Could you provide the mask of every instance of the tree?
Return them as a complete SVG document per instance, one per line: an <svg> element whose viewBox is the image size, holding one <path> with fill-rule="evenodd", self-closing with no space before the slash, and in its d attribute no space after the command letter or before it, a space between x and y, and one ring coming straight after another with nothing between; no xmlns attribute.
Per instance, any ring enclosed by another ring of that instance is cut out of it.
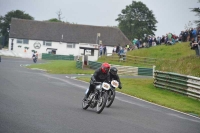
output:
<svg viewBox="0 0 200 133"><path fill-rule="evenodd" d="M61 18L62 13L60 9L57 13L58 17L58 21L59 19L61 21L64 17Z"/></svg>
<svg viewBox="0 0 200 133"><path fill-rule="evenodd" d="M144 34L154 35L154 31L156 31L157 30L155 24L156 26L157 21L154 16L153 11L149 10L147 6L144 3L140 2L132 1L132 4L126 6L126 8L121 11L121 14L119 14L117 19L115 20L119 22L118 28L119 27L122 32L126 35L128 39L132 40L135 38L143 38L144 36Z"/></svg>
<svg viewBox="0 0 200 133"><path fill-rule="evenodd" d="M12 11L8 12L5 16L0 16L0 34L5 37L5 44L8 45L9 33L10 28L11 18L15 18L26 19L33 20L34 18L28 14L27 15L24 11L18 10L14 10L16 11Z"/></svg>
<svg viewBox="0 0 200 133"><path fill-rule="evenodd" d="M200 8L199 7L197 8L192 8L191 12L192 11L196 13L196 16L200 17ZM199 27L200 25L200 20L196 20L195 22ZM200 0L198 0L199 1L200 3Z"/></svg>
<svg viewBox="0 0 200 133"><path fill-rule="evenodd" d="M53 22L61 22L63 21L56 19L58 18L53 18L46 21Z"/></svg>
<svg viewBox="0 0 200 133"><path fill-rule="evenodd" d="M190 20L187 25L186 23L185 26L185 30L191 30L189 29L194 28L192 27L193 25L193 24Z"/></svg>

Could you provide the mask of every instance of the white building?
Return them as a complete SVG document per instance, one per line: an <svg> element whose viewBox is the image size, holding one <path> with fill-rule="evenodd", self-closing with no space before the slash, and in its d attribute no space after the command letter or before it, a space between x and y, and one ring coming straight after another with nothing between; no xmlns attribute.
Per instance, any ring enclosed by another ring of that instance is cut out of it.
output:
<svg viewBox="0 0 200 133"><path fill-rule="evenodd" d="M9 38L9 50L19 54L25 55L31 59L32 52L36 50L39 54L46 53L53 53L59 55L72 55L77 56L84 55L88 55L88 59L95 62L98 58L99 52L98 48L101 43L107 48L107 53L112 53L113 47L119 45L124 46L130 42L122 32L117 28L112 27L94 26L84 25L72 24L68 24L60 22L37 21L20 19L12 18L11 23Z"/></svg>

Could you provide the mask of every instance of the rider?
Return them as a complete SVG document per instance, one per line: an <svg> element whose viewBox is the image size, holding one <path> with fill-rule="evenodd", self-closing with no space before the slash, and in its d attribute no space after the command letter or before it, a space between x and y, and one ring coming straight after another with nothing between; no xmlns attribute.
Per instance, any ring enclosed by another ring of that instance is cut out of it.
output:
<svg viewBox="0 0 200 133"><path fill-rule="evenodd" d="M38 58L38 54L37 51L34 51L32 57L32 58L36 57L34 58Z"/></svg>
<svg viewBox="0 0 200 133"><path fill-rule="evenodd" d="M119 84L118 88L121 89L122 89L122 85L120 81L120 79L117 73L117 71L118 71L116 67L111 67L110 70L110 80L113 81L111 80L116 80L120 83Z"/></svg>
<svg viewBox="0 0 200 133"><path fill-rule="evenodd" d="M84 100L86 100L90 94L95 88L95 86L94 82L109 82L110 78L110 76L109 72L110 66L109 64L105 62L105 63L102 64L101 67L96 70L91 78L90 83L89 89L86 95L85 96Z"/></svg>
<svg viewBox="0 0 200 133"><path fill-rule="evenodd" d="M36 57L36 52L34 50L32 57L32 58Z"/></svg>

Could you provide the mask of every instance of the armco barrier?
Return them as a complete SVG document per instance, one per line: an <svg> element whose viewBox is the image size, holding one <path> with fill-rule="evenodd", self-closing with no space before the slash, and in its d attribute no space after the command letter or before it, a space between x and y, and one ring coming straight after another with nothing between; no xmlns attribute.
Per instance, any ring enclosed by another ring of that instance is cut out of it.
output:
<svg viewBox="0 0 200 133"><path fill-rule="evenodd" d="M43 53L42 55L42 59L51 60L74 60L74 56L72 55L59 55L47 54Z"/></svg>
<svg viewBox="0 0 200 133"><path fill-rule="evenodd" d="M138 67L138 75L151 76L153 76L153 69L151 68L142 68Z"/></svg>
<svg viewBox="0 0 200 133"><path fill-rule="evenodd" d="M175 73L167 72L155 71L154 78L155 76L154 82L154 86L160 88L167 89L192 97L200 99L200 78L191 76L183 75Z"/></svg>
<svg viewBox="0 0 200 133"><path fill-rule="evenodd" d="M95 69L99 68L102 64L103 63L91 61L88 61L90 68Z"/></svg>
<svg viewBox="0 0 200 133"><path fill-rule="evenodd" d="M83 68L83 64L82 61L76 61L76 68L81 69Z"/></svg>
<svg viewBox="0 0 200 133"><path fill-rule="evenodd" d="M121 75L131 75L138 76L136 75L147 76L153 76L153 73L155 68L153 65L153 68L144 68L129 66L124 66L111 64L111 66L113 66L117 68L118 70L118 74ZM99 68L102 64L103 63L91 61L88 61L90 68L95 69Z"/></svg>

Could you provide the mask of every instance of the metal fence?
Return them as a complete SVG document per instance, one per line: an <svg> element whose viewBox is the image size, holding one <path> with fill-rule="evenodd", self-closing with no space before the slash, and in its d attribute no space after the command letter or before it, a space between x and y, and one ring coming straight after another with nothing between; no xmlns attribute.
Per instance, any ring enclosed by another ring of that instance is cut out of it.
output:
<svg viewBox="0 0 200 133"><path fill-rule="evenodd" d="M102 64L103 63L91 61L88 61L88 64L91 69L95 69L99 68Z"/></svg>
<svg viewBox="0 0 200 133"><path fill-rule="evenodd" d="M175 73L167 72L155 71L154 78L155 76L154 82L154 86L159 88L168 89L185 95L196 98L200 99L200 78L191 76L183 75Z"/></svg>
<svg viewBox="0 0 200 133"><path fill-rule="evenodd" d="M142 57L137 56L123 55L119 56L118 54L114 54L111 56L107 56L107 58L108 58L112 61L128 62L130 62L134 64L141 64L151 66L155 65L157 60L156 58L152 58Z"/></svg>
<svg viewBox="0 0 200 133"><path fill-rule="evenodd" d="M51 60L74 60L74 56L72 55L60 55L48 54L42 53L42 59Z"/></svg>

